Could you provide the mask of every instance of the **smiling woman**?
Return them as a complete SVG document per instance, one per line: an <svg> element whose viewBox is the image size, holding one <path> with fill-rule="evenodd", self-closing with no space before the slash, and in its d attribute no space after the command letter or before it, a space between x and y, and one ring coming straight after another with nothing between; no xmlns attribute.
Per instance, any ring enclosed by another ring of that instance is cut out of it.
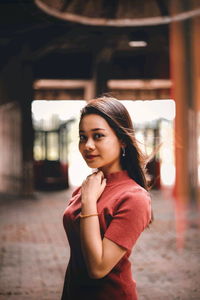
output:
<svg viewBox="0 0 200 300"><path fill-rule="evenodd" d="M88 166L97 171L87 177L79 188L74 192L64 213L63 221L71 249L71 255L65 277L62 300L77 300L83 298L99 300L115 299L136 300L137 296L136 285L131 273L131 266L128 258L135 243L142 232L151 222L151 204L150 197L147 191L147 185L144 166L145 162L136 143L132 122L127 110L118 100L106 97L91 100L82 110L79 126L79 149Z"/></svg>
<svg viewBox="0 0 200 300"><path fill-rule="evenodd" d="M102 117L94 114L90 114L85 116L80 123L80 136L79 149L82 155L86 161L89 167L98 169L103 171L104 175L122 170L119 159L121 150L123 146L123 144L117 137L113 130L108 124L106 120Z"/></svg>

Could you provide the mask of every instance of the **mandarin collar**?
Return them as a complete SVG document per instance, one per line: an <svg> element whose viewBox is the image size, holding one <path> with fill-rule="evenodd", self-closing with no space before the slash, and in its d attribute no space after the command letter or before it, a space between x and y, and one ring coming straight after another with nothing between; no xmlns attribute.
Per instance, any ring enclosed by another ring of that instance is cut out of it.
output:
<svg viewBox="0 0 200 300"><path fill-rule="evenodd" d="M119 182L125 180L130 179L130 178L127 171L126 170L122 170L117 172L107 174L106 176L105 174L105 179L106 177L107 181L106 185L111 185Z"/></svg>

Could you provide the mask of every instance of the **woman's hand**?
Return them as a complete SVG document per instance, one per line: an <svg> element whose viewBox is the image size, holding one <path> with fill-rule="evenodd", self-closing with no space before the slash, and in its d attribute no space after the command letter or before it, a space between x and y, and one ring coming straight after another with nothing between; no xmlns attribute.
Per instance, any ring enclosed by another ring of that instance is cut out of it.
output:
<svg viewBox="0 0 200 300"><path fill-rule="evenodd" d="M95 203L95 205L97 201L101 195L105 188L106 184L106 180L102 171L99 171L90 175L89 175L83 183L81 189L82 200L82 204L91 203L89 204Z"/></svg>

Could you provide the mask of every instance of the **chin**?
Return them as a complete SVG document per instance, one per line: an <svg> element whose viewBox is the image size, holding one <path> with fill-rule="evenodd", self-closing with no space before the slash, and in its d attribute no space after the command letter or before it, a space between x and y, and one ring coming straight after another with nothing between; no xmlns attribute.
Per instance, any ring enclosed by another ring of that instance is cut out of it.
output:
<svg viewBox="0 0 200 300"><path fill-rule="evenodd" d="M100 164L93 162L95 163L90 162L92 163L87 163L88 167L93 168L91 169L96 169L100 170L105 166L103 166Z"/></svg>
<svg viewBox="0 0 200 300"><path fill-rule="evenodd" d="M87 162L88 167L95 169L98 169L99 167L99 165L91 162Z"/></svg>

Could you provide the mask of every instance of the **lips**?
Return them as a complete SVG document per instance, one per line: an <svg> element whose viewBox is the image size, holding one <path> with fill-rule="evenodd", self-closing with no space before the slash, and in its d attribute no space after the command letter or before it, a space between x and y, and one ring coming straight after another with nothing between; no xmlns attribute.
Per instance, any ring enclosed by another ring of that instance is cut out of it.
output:
<svg viewBox="0 0 200 300"><path fill-rule="evenodd" d="M99 156L97 155L86 155L85 158L90 160L95 158Z"/></svg>

